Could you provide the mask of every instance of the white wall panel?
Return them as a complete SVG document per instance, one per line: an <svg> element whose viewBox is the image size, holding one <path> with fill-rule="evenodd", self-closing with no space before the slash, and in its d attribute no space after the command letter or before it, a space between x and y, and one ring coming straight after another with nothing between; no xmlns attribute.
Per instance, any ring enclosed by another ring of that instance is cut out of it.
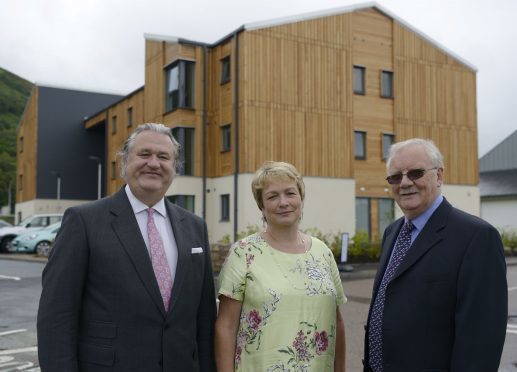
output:
<svg viewBox="0 0 517 372"><path fill-rule="evenodd" d="M502 229L517 229L517 198L512 199L498 200L481 200L481 217L488 222L497 228Z"/></svg>

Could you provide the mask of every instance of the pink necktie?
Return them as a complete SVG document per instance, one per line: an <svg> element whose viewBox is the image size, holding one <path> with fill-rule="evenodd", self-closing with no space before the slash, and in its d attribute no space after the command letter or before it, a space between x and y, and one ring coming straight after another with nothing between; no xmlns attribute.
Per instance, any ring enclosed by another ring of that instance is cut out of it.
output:
<svg viewBox="0 0 517 372"><path fill-rule="evenodd" d="M163 242L157 229L153 218L154 208L148 208L147 211L148 215L147 226L147 231L149 243L151 261L159 287L166 312L169 307L172 285L172 279L167 259L165 253Z"/></svg>

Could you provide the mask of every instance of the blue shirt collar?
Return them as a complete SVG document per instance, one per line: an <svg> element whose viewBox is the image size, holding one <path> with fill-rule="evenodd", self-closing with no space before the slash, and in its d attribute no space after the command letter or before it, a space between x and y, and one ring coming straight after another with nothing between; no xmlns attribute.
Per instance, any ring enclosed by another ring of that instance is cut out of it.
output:
<svg viewBox="0 0 517 372"><path fill-rule="evenodd" d="M440 194L438 196L427 210L417 217L411 221L415 227L415 231L416 229L418 234L425 226L429 219L442 202L443 200L443 196L444 195ZM404 219L406 223L408 220L406 217Z"/></svg>

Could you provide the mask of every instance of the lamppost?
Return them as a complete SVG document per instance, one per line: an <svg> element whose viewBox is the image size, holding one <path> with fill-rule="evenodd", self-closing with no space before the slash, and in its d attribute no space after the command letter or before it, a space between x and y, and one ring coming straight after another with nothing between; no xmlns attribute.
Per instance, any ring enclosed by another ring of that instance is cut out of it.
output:
<svg viewBox="0 0 517 372"><path fill-rule="evenodd" d="M57 211L59 212L61 208L60 209L61 191L61 176L59 172L55 171L51 171L50 173L56 176L57 180L57 189L56 193L57 201Z"/></svg>
<svg viewBox="0 0 517 372"><path fill-rule="evenodd" d="M12 215L12 205L11 188L12 182L10 179L8 189L8 214L11 215Z"/></svg>
<svg viewBox="0 0 517 372"><path fill-rule="evenodd" d="M96 156L89 156L88 158L97 162L98 166L97 188L97 199L101 199L101 187L102 167L102 159Z"/></svg>

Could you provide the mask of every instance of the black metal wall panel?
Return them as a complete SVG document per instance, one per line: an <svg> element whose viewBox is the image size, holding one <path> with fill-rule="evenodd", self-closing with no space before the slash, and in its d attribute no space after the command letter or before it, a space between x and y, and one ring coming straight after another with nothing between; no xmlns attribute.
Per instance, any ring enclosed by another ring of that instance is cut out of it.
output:
<svg viewBox="0 0 517 372"><path fill-rule="evenodd" d="M97 162L88 158L95 155L105 161L105 134L103 126L88 130L84 128L83 121L85 117L95 113L119 100L122 96L40 86L38 106L37 179L36 195L37 199L56 199L57 193L57 174L61 179L61 199L86 200L95 200L97 196Z"/></svg>

